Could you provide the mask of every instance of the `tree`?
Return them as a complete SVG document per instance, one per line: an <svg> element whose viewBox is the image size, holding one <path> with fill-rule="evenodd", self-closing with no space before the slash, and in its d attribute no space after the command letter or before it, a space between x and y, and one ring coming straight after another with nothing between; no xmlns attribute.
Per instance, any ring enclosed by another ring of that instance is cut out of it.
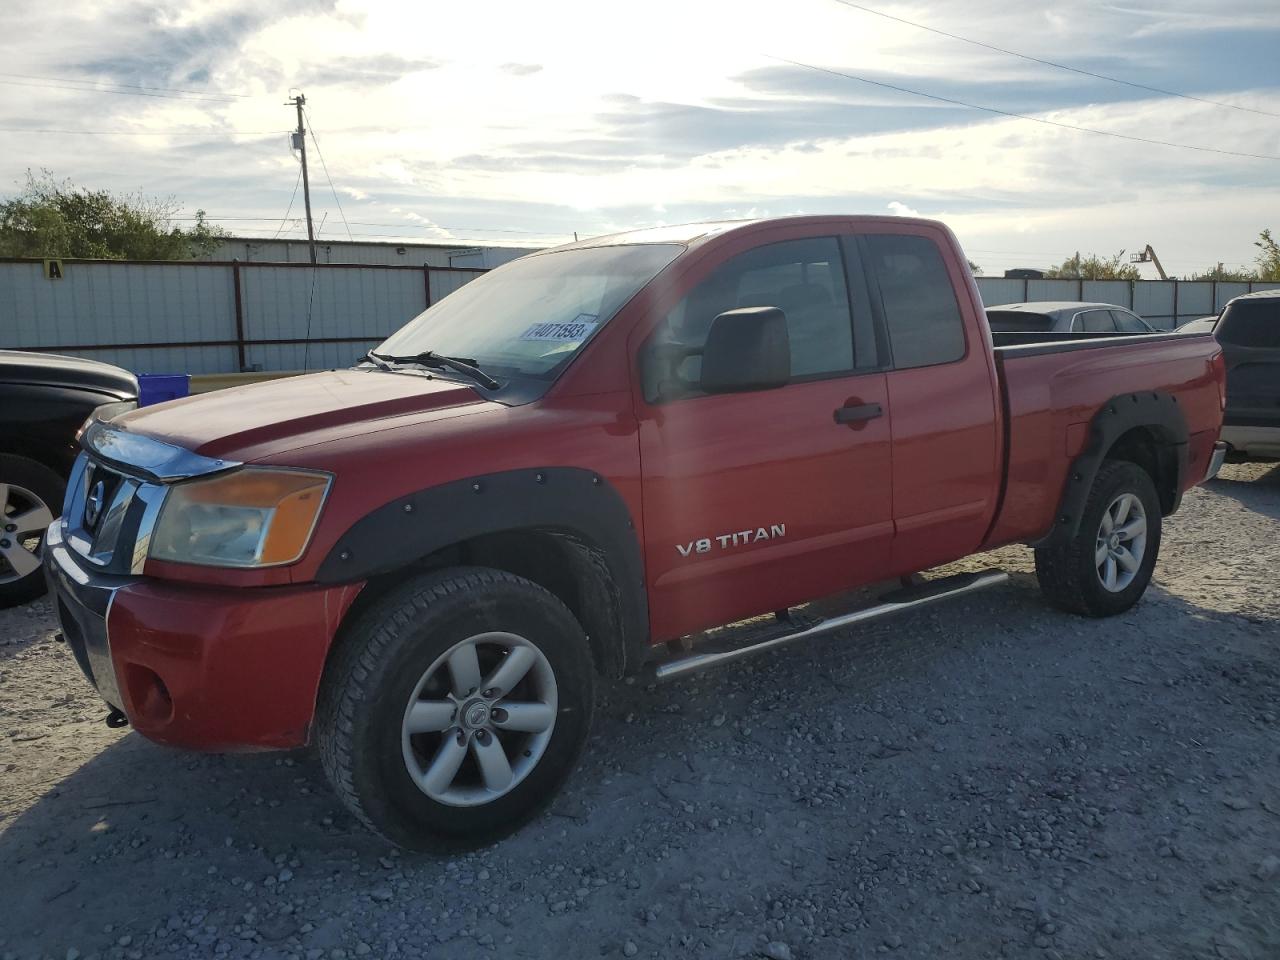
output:
<svg viewBox="0 0 1280 960"><path fill-rule="evenodd" d="M1141 280L1140 272L1135 265L1121 262L1125 251L1121 250L1112 257L1102 257L1092 253L1084 259L1078 252L1064 261L1061 265L1049 268L1045 272L1045 278L1099 280Z"/></svg>
<svg viewBox="0 0 1280 960"><path fill-rule="evenodd" d="M115 195L105 190L94 191L75 186L68 180L58 182L47 169L38 177L29 172L23 192L0 203L0 257L81 258L133 260L187 260L214 250L227 234L221 228L208 225L203 210L197 210L194 226L184 228L171 223L182 208L174 198L154 199L141 194Z"/></svg>
<svg viewBox="0 0 1280 960"><path fill-rule="evenodd" d="M1256 258L1257 267L1256 279L1264 281L1280 281L1280 245L1272 236L1269 228L1261 231L1259 240L1255 241L1255 245L1260 251Z"/></svg>
<svg viewBox="0 0 1280 960"><path fill-rule="evenodd" d="M970 258L967 262L972 274L975 276L980 276L983 272L983 268L971 259Z"/></svg>
<svg viewBox="0 0 1280 960"><path fill-rule="evenodd" d="M1213 281L1244 282L1257 279L1257 272L1246 267L1226 268L1220 263L1206 270L1187 275L1184 279L1191 281Z"/></svg>

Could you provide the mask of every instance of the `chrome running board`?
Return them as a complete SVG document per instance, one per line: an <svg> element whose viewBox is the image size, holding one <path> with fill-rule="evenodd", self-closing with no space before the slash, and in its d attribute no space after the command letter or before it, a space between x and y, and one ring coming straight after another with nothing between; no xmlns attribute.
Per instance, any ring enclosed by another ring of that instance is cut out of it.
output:
<svg viewBox="0 0 1280 960"><path fill-rule="evenodd" d="M666 680L712 667L799 641L821 636L853 625L920 608L941 600L953 598L1007 582L1008 574L1002 571L990 570L976 573L962 574L927 582L918 586L892 592L875 605L825 619L805 628L786 632L752 643L720 651L699 653L660 663L654 670L657 680Z"/></svg>

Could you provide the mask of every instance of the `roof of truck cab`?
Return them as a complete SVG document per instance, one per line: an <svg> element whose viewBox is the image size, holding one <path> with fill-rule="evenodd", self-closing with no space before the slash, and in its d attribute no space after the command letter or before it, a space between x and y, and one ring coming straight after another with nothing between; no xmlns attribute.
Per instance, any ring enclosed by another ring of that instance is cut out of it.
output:
<svg viewBox="0 0 1280 960"><path fill-rule="evenodd" d="M732 231L759 225L792 223L818 226L826 223L843 226L852 222L938 225L937 221L881 215L801 215L803 216L713 221L659 226L627 231L585 239L539 251L533 255L576 249L635 244L672 244L691 245L703 240Z"/></svg>

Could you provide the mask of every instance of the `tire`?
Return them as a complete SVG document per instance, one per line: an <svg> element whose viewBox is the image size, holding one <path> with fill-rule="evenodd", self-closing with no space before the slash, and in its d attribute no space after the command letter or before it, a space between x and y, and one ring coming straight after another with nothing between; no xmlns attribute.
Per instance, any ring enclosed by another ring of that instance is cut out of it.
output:
<svg viewBox="0 0 1280 960"><path fill-rule="evenodd" d="M43 595L47 586L39 561L45 530L60 513L65 491L65 480L44 464L22 456L0 455L0 609L31 601Z"/></svg>
<svg viewBox="0 0 1280 960"><path fill-rule="evenodd" d="M1104 461L1096 476L1085 505L1078 533L1068 542L1035 550L1035 566L1042 593L1052 603L1063 610L1091 617L1113 616L1129 609L1141 598L1151 579L1161 540L1161 511L1159 498L1150 474L1137 465L1124 461ZM1143 540L1138 550L1136 527L1139 511L1143 522ZM1130 558L1137 561L1136 569L1127 570L1120 551L1127 551ZM1113 522L1122 501L1127 505L1123 524ZM1115 577L1109 587L1107 581L1114 571ZM1103 530L1109 518L1111 530ZM1125 538L1126 528L1132 536Z"/></svg>
<svg viewBox="0 0 1280 960"><path fill-rule="evenodd" d="M576 618L556 597L528 580L495 569L458 567L417 577L374 601L345 630L328 664L317 704L316 735L322 764L337 794L358 819L390 842L411 849L443 852L478 847L514 832L548 804L573 770L588 736L594 705L594 669L587 640ZM503 750L511 780L504 789L490 788L492 768L494 746ZM506 665L512 678L526 661L530 664L514 687L496 695L484 685L504 679L498 666ZM453 655L465 666L467 646L475 650L470 669L455 670ZM485 678L474 693L465 693L476 680L458 684L464 675ZM464 752L455 774L448 774L448 761ZM430 722L417 734L417 711ZM514 729L516 715L527 719Z"/></svg>

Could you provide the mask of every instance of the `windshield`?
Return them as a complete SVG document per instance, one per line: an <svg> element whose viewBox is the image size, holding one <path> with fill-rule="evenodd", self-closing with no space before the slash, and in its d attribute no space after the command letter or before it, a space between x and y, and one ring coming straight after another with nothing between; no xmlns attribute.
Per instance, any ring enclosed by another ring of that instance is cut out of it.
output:
<svg viewBox="0 0 1280 960"><path fill-rule="evenodd" d="M684 249L675 244L646 244L576 249L521 258L477 278L417 316L377 348L377 354L403 356L425 352L472 361L490 375L553 379L597 329L606 324L631 297Z"/></svg>
<svg viewBox="0 0 1280 960"><path fill-rule="evenodd" d="M1021 311L1005 311L990 309L986 311L991 330L995 332L1013 332L1046 331L1052 329L1052 318L1043 314L1039 314Z"/></svg>

